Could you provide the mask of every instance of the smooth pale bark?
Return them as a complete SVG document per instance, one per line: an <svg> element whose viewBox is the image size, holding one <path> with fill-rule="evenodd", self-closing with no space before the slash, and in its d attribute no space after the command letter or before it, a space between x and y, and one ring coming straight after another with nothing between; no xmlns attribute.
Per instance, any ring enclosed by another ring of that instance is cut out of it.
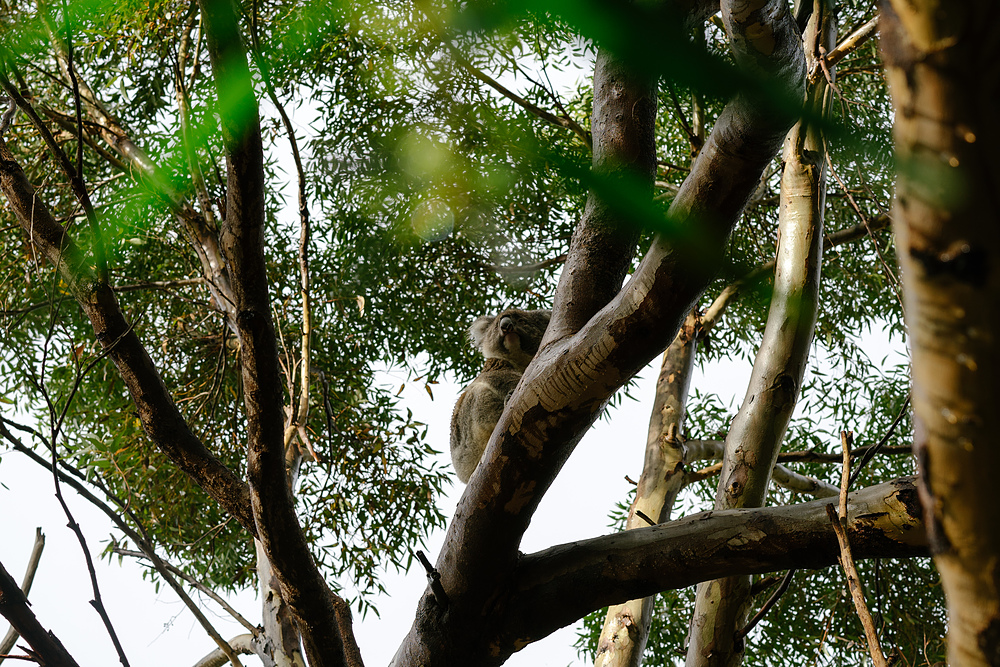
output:
<svg viewBox="0 0 1000 667"><path fill-rule="evenodd" d="M785 139L781 185L778 240L773 294L766 326L743 404L728 432L715 506L717 510L762 506L787 426L797 401L816 322L823 237L823 213L825 202L825 164L822 138L816 125L800 120ZM688 667L719 667L740 665L745 647L736 633L746 624L751 601L749 576L735 576L703 583L698 588L692 619L686 661ZM813 10L803 40L811 77L807 95L807 109L822 117L828 106L826 81L815 59L818 45L833 48L836 28L829 16Z"/></svg>
<svg viewBox="0 0 1000 667"><path fill-rule="evenodd" d="M44 534L41 532L41 528L36 528L36 537L22 581L20 588L26 597L29 594L40 559L45 542ZM15 628L11 627L0 643L0 656L5 655L11 651L15 644L19 636ZM5 660L0 657L0 665Z"/></svg>
<svg viewBox="0 0 1000 667"><path fill-rule="evenodd" d="M671 205L672 234L658 236L628 284L596 313L584 313L562 282L558 288L552 322L564 323L548 330L545 343L507 403L482 460L457 507L436 566L446 598L439 599L429 588L419 602L415 622L394 658L394 665L500 664L517 645L497 634L510 615L504 603L518 569L520 541L540 500L570 453L619 387L669 345L692 304L717 269L726 238L794 119L780 108L767 108L740 95L723 111L690 174ZM735 26L741 38L733 42L741 63L765 71L800 100L805 68L798 31L778 0ZM582 275L618 275L614 266L631 259L626 252L594 253L576 243L572 253L584 253L586 261L567 261L563 275L571 270ZM627 113L609 115L607 129L594 124L595 151L604 132L650 127L642 114L653 105L639 102L645 86L618 91L635 96L636 104L623 107ZM611 294L607 286L581 281L574 285L590 309L602 307L596 293ZM652 155L637 155L636 166L651 164ZM723 3L723 14L733 13L732 3ZM630 222L619 210L620 226ZM645 141L633 135L628 146ZM595 80L595 92L608 89ZM650 196L653 176L648 174Z"/></svg>
<svg viewBox="0 0 1000 667"><path fill-rule="evenodd" d="M672 504L684 481L685 447L679 436L682 427L697 341L697 316L692 313L663 356L648 433L643 468L626 523L626 531L648 526L647 518L659 524L669 519ZM652 618L654 595L609 607L601 634L595 659L595 667L638 666L641 662Z"/></svg>
<svg viewBox="0 0 1000 667"><path fill-rule="evenodd" d="M919 1L882 3L881 42L896 116L894 128L898 173L893 219L904 290L904 302L912 364L912 401L914 416L914 447L921 476L921 493L932 550L947 600L949 663L955 667L1000 665L1000 505L995 497L1000 466L1000 359L996 341L1000 340L1000 206L997 201L1000 184L997 112L1000 101L1000 66L996 47L1000 38L995 2L948 3Z"/></svg>

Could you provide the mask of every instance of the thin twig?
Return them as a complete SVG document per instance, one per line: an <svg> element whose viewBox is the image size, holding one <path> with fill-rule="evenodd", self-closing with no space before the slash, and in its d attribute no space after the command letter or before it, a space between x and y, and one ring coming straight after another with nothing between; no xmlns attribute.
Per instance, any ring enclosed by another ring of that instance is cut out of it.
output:
<svg viewBox="0 0 1000 667"><path fill-rule="evenodd" d="M569 116L560 117L541 108L513 92L474 66L464 56L445 36L446 30L440 20L432 14L429 8L425 7L423 3L417 3L424 13L441 35L443 45L448 49L455 61L473 77L491 87L502 95L531 113L551 124L568 129L581 138L588 148L592 150L592 138L590 132L586 131L582 126Z"/></svg>
<svg viewBox="0 0 1000 667"><path fill-rule="evenodd" d="M185 580L195 588L216 602L255 637L260 634L260 629L249 621L237 611L223 598L199 581L167 561L163 561L164 566L177 576ZM150 559L146 553L117 547L113 547L112 551L117 554L137 558Z"/></svg>
<svg viewBox="0 0 1000 667"><path fill-rule="evenodd" d="M565 262L567 255L562 254L556 257L531 264L511 266L484 264L483 266L488 269L498 273L530 273L558 264Z"/></svg>
<svg viewBox="0 0 1000 667"><path fill-rule="evenodd" d="M857 613L862 623L871 657L876 667L886 667L887 663L879 642L878 635L866 604L859 577L853 559L847 533L847 500L850 477L850 448L853 438L852 433L846 430L842 433L843 455L843 466L839 516L832 504L825 506L837 537L840 548L840 560Z"/></svg>
<svg viewBox="0 0 1000 667"><path fill-rule="evenodd" d="M426 571L431 590L440 607L443 609L447 608L449 604L449 599L440 581L440 574L432 565L422 550L417 550L415 553L419 561Z"/></svg>
<svg viewBox="0 0 1000 667"><path fill-rule="evenodd" d="M736 634L738 639L745 638L754 627L765 617L768 612L786 591L796 571L795 569L789 569L786 573L777 589L772 594L751 620L742 629L738 630Z"/></svg>
<svg viewBox="0 0 1000 667"><path fill-rule="evenodd" d="M910 400L908 396L904 402L896 417L883 437L878 443L865 449L864 453L851 476L848 486L852 486L861 472L878 452L881 450L894 433L898 425L906 413Z"/></svg>
<svg viewBox="0 0 1000 667"><path fill-rule="evenodd" d="M143 533L141 534L129 526L118 513L94 495L81 481L83 477L79 471L60 459L60 466L67 468L79 479L70 476L67 472L60 470L58 474L61 481L70 486L85 499L100 510L129 538L143 551L152 562L157 571L177 594L213 640L231 659L234 665L241 665L232 649L214 628L203 613L173 576L162 559L157 556L146 531L126 503L112 494L105 488L100 489L127 514ZM49 467L49 463L44 458L25 445L7 429L7 423L14 427L15 423L0 417L0 435L10 443L15 450L24 454L34 462L44 467ZM20 427L19 430L30 432L36 437L50 450L54 450L54 446L38 433L26 427Z"/></svg>

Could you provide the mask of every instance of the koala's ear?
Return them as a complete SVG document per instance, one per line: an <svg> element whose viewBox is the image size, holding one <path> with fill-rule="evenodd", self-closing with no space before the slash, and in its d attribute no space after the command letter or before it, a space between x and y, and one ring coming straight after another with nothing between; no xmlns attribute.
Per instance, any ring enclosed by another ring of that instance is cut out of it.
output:
<svg viewBox="0 0 1000 667"><path fill-rule="evenodd" d="M545 309L541 310L528 311L538 320L536 321L544 322L543 326L547 326L550 320L551 316L551 310Z"/></svg>
<svg viewBox="0 0 1000 667"><path fill-rule="evenodd" d="M476 319L470 327L468 333L474 347L481 350L483 342L492 323L494 318L484 316Z"/></svg>

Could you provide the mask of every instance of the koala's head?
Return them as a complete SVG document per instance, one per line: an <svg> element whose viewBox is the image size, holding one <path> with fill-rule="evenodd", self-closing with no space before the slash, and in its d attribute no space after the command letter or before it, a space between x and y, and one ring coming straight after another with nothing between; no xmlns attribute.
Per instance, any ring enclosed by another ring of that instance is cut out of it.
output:
<svg viewBox="0 0 1000 667"><path fill-rule="evenodd" d="M486 358L495 358L508 361L520 370L525 369L536 353L543 334L549 322L550 310L539 310L527 311L516 309L508 309L493 317L479 317L469 329L469 335L475 347L481 351Z"/></svg>

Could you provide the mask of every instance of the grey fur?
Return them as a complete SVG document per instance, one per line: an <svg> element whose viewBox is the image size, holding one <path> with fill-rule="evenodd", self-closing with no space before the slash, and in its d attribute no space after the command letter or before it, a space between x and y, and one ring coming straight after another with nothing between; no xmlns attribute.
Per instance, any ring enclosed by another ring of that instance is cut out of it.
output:
<svg viewBox="0 0 1000 667"><path fill-rule="evenodd" d="M482 456L491 435L503 411L505 404L537 350L550 318L550 310L527 311L516 309L508 309L493 317L481 317L474 321L469 330L470 341L487 357L483 370L461 394L454 409L451 425L451 451L453 463L459 479L466 484Z"/></svg>

